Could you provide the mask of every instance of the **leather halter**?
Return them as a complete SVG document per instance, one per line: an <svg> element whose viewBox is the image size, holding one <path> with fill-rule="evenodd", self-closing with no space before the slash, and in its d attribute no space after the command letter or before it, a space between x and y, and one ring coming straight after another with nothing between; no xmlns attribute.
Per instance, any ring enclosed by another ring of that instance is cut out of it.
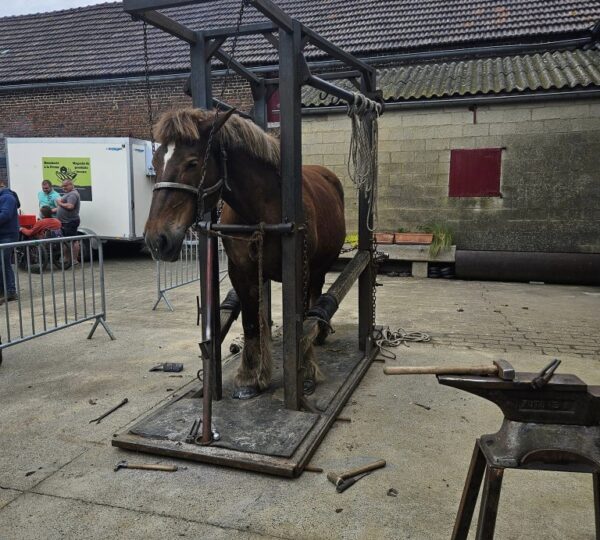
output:
<svg viewBox="0 0 600 540"><path fill-rule="evenodd" d="M159 182L154 185L153 190L154 191L165 189L173 189L188 192L196 195L198 203L202 203L205 198L220 190L224 185L229 190L227 168L227 153L221 146L221 166L223 173L222 177L212 186L206 189L202 187L203 181L199 187L176 182Z"/></svg>

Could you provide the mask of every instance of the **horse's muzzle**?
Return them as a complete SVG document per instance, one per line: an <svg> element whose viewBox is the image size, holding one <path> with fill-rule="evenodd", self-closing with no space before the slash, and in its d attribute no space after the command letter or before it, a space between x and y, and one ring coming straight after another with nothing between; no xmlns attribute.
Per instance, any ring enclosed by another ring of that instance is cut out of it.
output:
<svg viewBox="0 0 600 540"><path fill-rule="evenodd" d="M162 232L154 235L146 234L145 237L145 241L154 259L169 262L176 261L179 257L182 242L184 235L172 235Z"/></svg>

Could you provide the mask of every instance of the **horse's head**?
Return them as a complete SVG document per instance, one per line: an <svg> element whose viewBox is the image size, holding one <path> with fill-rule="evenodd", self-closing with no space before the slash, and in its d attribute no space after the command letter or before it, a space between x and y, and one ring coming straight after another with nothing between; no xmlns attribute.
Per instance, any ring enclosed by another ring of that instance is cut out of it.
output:
<svg viewBox="0 0 600 540"><path fill-rule="evenodd" d="M215 122L215 113L209 112L199 109L184 109L165 113L157 123L156 134L161 145L154 155L153 162L157 180L154 190L151 206L144 233L146 243L155 259L171 261L177 260L186 231L193 223L196 217L198 201L202 196L208 194L205 199L205 210L215 205L218 200L219 194L216 188L219 180L219 146L216 135L233 112L232 110L218 116ZM210 151L206 153L211 132L213 137Z"/></svg>

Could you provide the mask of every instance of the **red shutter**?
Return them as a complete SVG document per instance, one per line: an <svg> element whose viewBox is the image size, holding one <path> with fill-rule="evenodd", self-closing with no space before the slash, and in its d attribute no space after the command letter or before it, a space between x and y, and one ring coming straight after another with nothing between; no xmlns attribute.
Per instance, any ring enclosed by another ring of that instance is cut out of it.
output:
<svg viewBox="0 0 600 540"><path fill-rule="evenodd" d="M485 148L483 149L471 149L451 150L449 192L449 197L489 197L500 196L500 180L502 148Z"/></svg>
<svg viewBox="0 0 600 540"><path fill-rule="evenodd" d="M267 102L267 120L269 123L280 122L280 115L279 111L280 107L280 101L279 90L276 90L270 97Z"/></svg>

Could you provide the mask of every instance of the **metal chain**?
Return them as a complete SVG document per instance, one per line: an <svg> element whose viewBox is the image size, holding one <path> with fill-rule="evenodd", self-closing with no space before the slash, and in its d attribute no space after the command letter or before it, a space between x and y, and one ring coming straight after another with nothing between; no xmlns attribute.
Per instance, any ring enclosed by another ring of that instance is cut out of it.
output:
<svg viewBox="0 0 600 540"><path fill-rule="evenodd" d="M308 230L306 223L301 229L303 236L303 251L302 260L303 266L302 270L303 274L303 318L306 318L308 312L309 306L309 287L308 283L309 279L308 254L308 242L307 238Z"/></svg>
<svg viewBox="0 0 600 540"><path fill-rule="evenodd" d="M147 28L147 24L145 20L143 22L143 42L144 54L145 76L146 92L147 108L151 143L152 147L152 153L154 154L156 147L153 131L153 124L154 126L152 103L149 69L148 43Z"/></svg>
<svg viewBox="0 0 600 540"><path fill-rule="evenodd" d="M378 270L378 266L375 258L375 254L377 249L377 244L375 239L375 235L371 233L371 242L372 276L372 331L376 324L376 286L376 282Z"/></svg>

